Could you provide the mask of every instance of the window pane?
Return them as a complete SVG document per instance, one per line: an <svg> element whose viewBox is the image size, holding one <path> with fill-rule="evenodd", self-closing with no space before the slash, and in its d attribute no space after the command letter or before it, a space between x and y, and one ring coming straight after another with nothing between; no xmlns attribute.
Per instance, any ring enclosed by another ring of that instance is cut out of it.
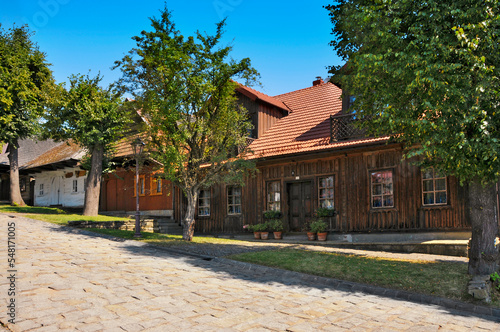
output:
<svg viewBox="0 0 500 332"><path fill-rule="evenodd" d="M426 205L430 204L434 204L434 193L425 193L423 197L424 197L424 204Z"/></svg>
<svg viewBox="0 0 500 332"><path fill-rule="evenodd" d="M234 199L234 204L241 204L241 197L239 196L235 196Z"/></svg>
<svg viewBox="0 0 500 332"><path fill-rule="evenodd" d="M377 185L373 185L373 195L381 195L382 193L382 185L380 184L375 184Z"/></svg>
<svg viewBox="0 0 500 332"><path fill-rule="evenodd" d="M436 204L446 204L447 202L447 198L446 191L442 191L444 192L437 192L436 195Z"/></svg>
<svg viewBox="0 0 500 332"><path fill-rule="evenodd" d="M380 172L374 172L376 173L372 173L371 177L372 179L372 183L382 183L382 176Z"/></svg>
<svg viewBox="0 0 500 332"><path fill-rule="evenodd" d="M274 198L275 201L279 202L280 200L280 192L276 192Z"/></svg>
<svg viewBox="0 0 500 332"><path fill-rule="evenodd" d="M233 188L233 194L239 196L241 196L241 188L239 187L235 187L237 188Z"/></svg>
<svg viewBox="0 0 500 332"><path fill-rule="evenodd" d="M229 207L228 205L228 213L232 214L233 212L234 214L234 206L230 205Z"/></svg>
<svg viewBox="0 0 500 332"><path fill-rule="evenodd" d="M384 196L384 206L386 207L390 207L394 206L394 203L393 196L391 195L387 196Z"/></svg>
<svg viewBox="0 0 500 332"><path fill-rule="evenodd" d="M434 190L446 190L446 179L440 179L436 180L436 189Z"/></svg>
<svg viewBox="0 0 500 332"><path fill-rule="evenodd" d="M423 170L422 171L422 175L423 179L432 179L433 177L433 169L431 168Z"/></svg>
<svg viewBox="0 0 500 332"><path fill-rule="evenodd" d="M382 197L380 196L375 196L374 198L373 196L373 201L372 206L375 207L382 207Z"/></svg>
<svg viewBox="0 0 500 332"><path fill-rule="evenodd" d="M334 196L334 190L332 189L328 189L327 196L328 198L332 199Z"/></svg>
<svg viewBox="0 0 500 332"><path fill-rule="evenodd" d="M322 199L323 199L327 197L327 189L320 189L319 193L319 197Z"/></svg>
<svg viewBox="0 0 500 332"><path fill-rule="evenodd" d="M433 180L427 180L423 181L423 191L425 192L429 192L434 190L433 185Z"/></svg>
<svg viewBox="0 0 500 332"><path fill-rule="evenodd" d="M383 190L384 195L391 195L393 193L392 184L393 183L388 183L390 184L384 184L384 192Z"/></svg>
<svg viewBox="0 0 500 332"><path fill-rule="evenodd" d="M236 205L235 207L234 205L234 210L235 212L233 213L241 213L241 207L240 205Z"/></svg>

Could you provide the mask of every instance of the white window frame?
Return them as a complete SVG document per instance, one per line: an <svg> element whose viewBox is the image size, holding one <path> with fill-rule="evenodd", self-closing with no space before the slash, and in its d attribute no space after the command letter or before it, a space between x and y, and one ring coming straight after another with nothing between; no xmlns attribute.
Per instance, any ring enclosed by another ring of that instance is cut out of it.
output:
<svg viewBox="0 0 500 332"><path fill-rule="evenodd" d="M394 171L391 169L383 169L381 170L376 170L370 171L370 205L371 209L381 209L394 208L395 204L394 187ZM373 178L376 173L381 173L381 182L374 182ZM381 206L374 206L375 198L381 198ZM392 196L392 205L385 205L386 198ZM388 173L390 174L390 181L388 181L388 177L383 176ZM380 193L375 193L376 188L381 188Z"/></svg>
<svg viewBox="0 0 500 332"><path fill-rule="evenodd" d="M209 217L211 213L211 203L210 205L211 199L211 193L210 189L202 189L204 190L200 190L200 193L198 199L198 216L201 217ZM208 193L208 195L204 196L203 193ZM208 211L208 213L204 212Z"/></svg>

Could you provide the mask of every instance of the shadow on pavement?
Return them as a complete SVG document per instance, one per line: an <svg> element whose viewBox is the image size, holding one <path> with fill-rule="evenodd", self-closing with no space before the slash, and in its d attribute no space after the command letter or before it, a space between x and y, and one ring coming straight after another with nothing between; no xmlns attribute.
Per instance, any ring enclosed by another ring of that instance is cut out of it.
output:
<svg viewBox="0 0 500 332"><path fill-rule="evenodd" d="M364 293L399 300L438 306L452 314L467 317L478 317L500 323L500 309L494 308L425 295L344 281L321 277L248 263L243 263L221 257L226 255L252 251L272 250L278 247L274 245L269 245L258 243L246 242L250 245L224 244L210 245L211 254L217 245L216 252L221 255L209 255L208 249L204 249L201 245L192 246L188 244L171 248L157 246L138 241L122 239L85 230L53 225L53 230L59 232L83 235L95 238L100 238L110 241L123 242L122 248L133 255L151 257L162 259L180 259L185 263L211 271L223 278L234 278L267 285L282 285L291 286L297 289L337 290L349 293Z"/></svg>

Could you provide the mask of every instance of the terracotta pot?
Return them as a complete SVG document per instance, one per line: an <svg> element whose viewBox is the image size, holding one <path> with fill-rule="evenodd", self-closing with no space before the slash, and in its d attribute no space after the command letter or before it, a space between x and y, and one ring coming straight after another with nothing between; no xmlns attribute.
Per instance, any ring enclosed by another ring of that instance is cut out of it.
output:
<svg viewBox="0 0 500 332"><path fill-rule="evenodd" d="M273 232L274 236L274 239L278 239L276 240L282 239L282 232Z"/></svg>
<svg viewBox="0 0 500 332"><path fill-rule="evenodd" d="M267 240L269 235L269 232L262 232L261 231L260 236L262 240Z"/></svg>
<svg viewBox="0 0 500 332"><path fill-rule="evenodd" d="M309 241L314 241L316 236L316 233L308 232L307 231L307 236Z"/></svg>
<svg viewBox="0 0 500 332"><path fill-rule="evenodd" d="M261 233L262 232L254 232L254 238L256 239L260 239Z"/></svg>
<svg viewBox="0 0 500 332"><path fill-rule="evenodd" d="M327 238L327 234L329 233L325 232L323 233L317 233L318 241L326 241Z"/></svg>

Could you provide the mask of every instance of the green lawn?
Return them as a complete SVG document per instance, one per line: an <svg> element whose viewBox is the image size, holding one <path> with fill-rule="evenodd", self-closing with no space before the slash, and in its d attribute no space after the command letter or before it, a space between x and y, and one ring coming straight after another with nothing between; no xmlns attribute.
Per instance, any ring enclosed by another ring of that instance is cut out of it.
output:
<svg viewBox="0 0 500 332"><path fill-rule="evenodd" d="M23 206L25 207L5 205L0 205L0 212L9 213L16 213L28 218L49 222L62 225L67 225L69 221L104 221L127 220L131 220L128 218L113 217L101 215L92 217L79 215L81 214L68 213L63 210L57 208L39 207Z"/></svg>
<svg viewBox="0 0 500 332"><path fill-rule="evenodd" d="M466 264L447 262L413 261L339 254L326 252L309 251L292 249L281 249L270 251L246 253L228 257L235 260L263 265L320 276L409 291L459 300L473 300L466 292L467 284L469 280Z"/></svg>

